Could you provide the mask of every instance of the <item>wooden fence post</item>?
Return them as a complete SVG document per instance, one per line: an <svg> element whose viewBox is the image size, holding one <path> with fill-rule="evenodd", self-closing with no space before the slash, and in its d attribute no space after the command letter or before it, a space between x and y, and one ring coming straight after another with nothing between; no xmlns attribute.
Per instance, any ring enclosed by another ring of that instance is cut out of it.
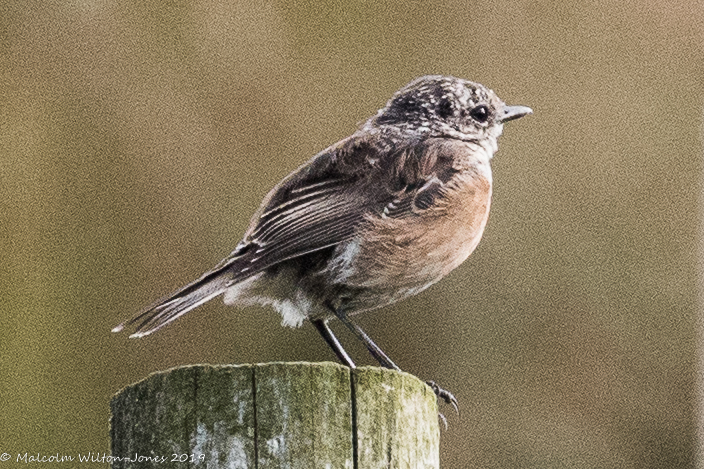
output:
<svg viewBox="0 0 704 469"><path fill-rule="evenodd" d="M347 367L332 363L270 363L268 364L221 366L197 365L177 368L156 373L118 392L111 401L111 444L113 468L143 467L178 468L201 467L206 468L345 468L352 469L383 468L439 468L439 435L436 397L430 388L412 375L374 367L361 367L351 373Z"/></svg>

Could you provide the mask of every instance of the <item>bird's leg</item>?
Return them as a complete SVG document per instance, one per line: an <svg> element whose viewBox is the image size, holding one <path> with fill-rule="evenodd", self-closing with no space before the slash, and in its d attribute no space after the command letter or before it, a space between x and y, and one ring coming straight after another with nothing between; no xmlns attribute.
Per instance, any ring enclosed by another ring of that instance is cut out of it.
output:
<svg viewBox="0 0 704 469"><path fill-rule="evenodd" d="M380 365L386 368L401 371L401 370L372 340L359 326L351 321L346 313L339 311L335 311L336 315L340 320L358 339L364 343L370 353L377 361Z"/></svg>
<svg viewBox="0 0 704 469"><path fill-rule="evenodd" d="M401 371L399 367L389 358L359 326L351 321L348 316L344 311L337 310L333 310L338 318L359 340L363 342L371 354L383 367L396 370ZM438 398L443 400L446 403L452 405L459 416L459 412L458 401L452 393L440 387L433 381L427 381L426 384L431 388ZM447 424L444 415L440 412L440 417L446 428Z"/></svg>
<svg viewBox="0 0 704 469"><path fill-rule="evenodd" d="M327 324L327 320L321 319L316 319L311 321L328 345L335 353L340 361L345 364L351 369L355 369L357 367L344 349L337 338Z"/></svg>

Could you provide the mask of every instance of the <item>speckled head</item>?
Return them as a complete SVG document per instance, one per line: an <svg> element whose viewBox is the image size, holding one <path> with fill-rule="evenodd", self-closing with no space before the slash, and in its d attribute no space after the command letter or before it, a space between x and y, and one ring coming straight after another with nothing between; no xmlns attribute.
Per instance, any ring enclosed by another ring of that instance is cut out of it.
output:
<svg viewBox="0 0 704 469"><path fill-rule="evenodd" d="M444 137L472 141L488 138L496 139L501 134L504 122L533 112L530 108L523 106L506 106L493 91L480 84L454 77L452 76L421 76L395 93L386 106L367 122L366 127L381 128L391 126L406 131L416 133L423 137Z"/></svg>

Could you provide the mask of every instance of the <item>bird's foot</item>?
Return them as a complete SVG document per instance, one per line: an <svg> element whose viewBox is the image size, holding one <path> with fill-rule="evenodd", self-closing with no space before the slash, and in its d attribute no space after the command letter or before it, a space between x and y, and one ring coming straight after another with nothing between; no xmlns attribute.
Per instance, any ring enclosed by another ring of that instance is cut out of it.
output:
<svg viewBox="0 0 704 469"><path fill-rule="evenodd" d="M433 381L427 381L426 383L433 391L436 394L437 398L443 400L447 404L452 405L455 411L458 415L460 414L457 400L454 395L450 392L440 387ZM446 430L448 428L446 416L439 412L439 418L442 422Z"/></svg>

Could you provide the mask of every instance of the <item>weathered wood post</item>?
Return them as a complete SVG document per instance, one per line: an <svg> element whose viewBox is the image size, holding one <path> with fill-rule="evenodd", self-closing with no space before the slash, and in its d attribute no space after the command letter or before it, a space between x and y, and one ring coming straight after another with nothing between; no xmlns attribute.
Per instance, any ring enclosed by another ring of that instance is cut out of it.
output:
<svg viewBox="0 0 704 469"><path fill-rule="evenodd" d="M199 365L176 368L154 374L118 392L111 401L111 443L113 468L143 467L272 468L344 468L355 469L378 468L439 468L439 433L436 397L430 388L412 375L374 367L362 367L352 372L346 367L332 363L271 363L267 364L222 366Z"/></svg>

